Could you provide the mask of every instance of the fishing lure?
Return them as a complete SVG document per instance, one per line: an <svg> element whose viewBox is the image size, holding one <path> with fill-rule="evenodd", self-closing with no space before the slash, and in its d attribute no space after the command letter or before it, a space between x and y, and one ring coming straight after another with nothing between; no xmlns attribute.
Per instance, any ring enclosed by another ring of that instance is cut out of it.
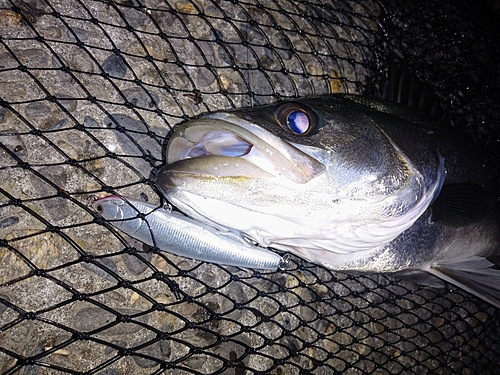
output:
<svg viewBox="0 0 500 375"><path fill-rule="evenodd" d="M110 196L98 199L92 199L89 204L99 215L110 222L113 226L132 237L142 242L173 254L197 260L220 264L245 268L275 270L287 268L288 256L282 257L278 254L267 249L252 244L238 233L231 231L221 231L192 219L178 212L166 209L135 199L116 196Z"/></svg>

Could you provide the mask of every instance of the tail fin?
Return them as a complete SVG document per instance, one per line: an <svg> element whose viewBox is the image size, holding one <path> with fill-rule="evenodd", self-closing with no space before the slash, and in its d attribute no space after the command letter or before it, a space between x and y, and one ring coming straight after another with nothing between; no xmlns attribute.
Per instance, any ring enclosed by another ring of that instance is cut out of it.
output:
<svg viewBox="0 0 500 375"><path fill-rule="evenodd" d="M475 256L466 259L451 261L446 261L434 264L426 271L467 291L499 308L500 308L500 270L492 268L491 267L495 265L485 258Z"/></svg>

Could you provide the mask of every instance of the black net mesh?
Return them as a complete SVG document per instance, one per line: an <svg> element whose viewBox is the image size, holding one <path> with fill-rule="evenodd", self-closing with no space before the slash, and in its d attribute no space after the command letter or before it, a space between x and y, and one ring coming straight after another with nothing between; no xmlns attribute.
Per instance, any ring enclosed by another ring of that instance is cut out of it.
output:
<svg viewBox="0 0 500 375"><path fill-rule="evenodd" d="M497 16L485 6L471 1L321 1L125 0L121 1L37 0L0 1L0 373L5 374L305 374L497 374L500 363L500 321L497 309L454 287L425 287L390 276L336 274L293 257L287 272L255 272L193 261L148 248L113 229L86 206L88 195L114 193L162 204L151 177L163 163L162 144L173 125L203 112L266 103L284 98L334 92L377 94L413 101L388 83L389 77L434 93L438 106L449 122L471 135L487 152L493 166L498 157L500 85Z"/></svg>

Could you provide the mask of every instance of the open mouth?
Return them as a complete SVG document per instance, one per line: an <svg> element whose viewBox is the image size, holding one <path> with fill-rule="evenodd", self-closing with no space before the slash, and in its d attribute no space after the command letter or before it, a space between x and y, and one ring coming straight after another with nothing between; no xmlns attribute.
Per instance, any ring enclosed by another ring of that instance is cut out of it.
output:
<svg viewBox="0 0 500 375"><path fill-rule="evenodd" d="M250 153L253 148L253 145L235 134L222 131L210 131L201 136L200 140L191 147L187 147L183 150L180 150L178 159L180 160L211 155L215 155L233 157L241 157Z"/></svg>
<svg viewBox="0 0 500 375"><path fill-rule="evenodd" d="M187 130L184 135L171 141L167 154L169 164L176 162L176 171L182 170L185 166L185 172L194 173L198 168L200 174L209 174L217 176L240 175L246 175L254 177L263 177L276 176L280 174L272 158L257 146L240 136L226 130L215 130L204 127L198 127ZM203 158L202 162L188 159Z"/></svg>
<svg viewBox="0 0 500 375"><path fill-rule="evenodd" d="M235 176L244 175L246 170L252 169L251 177L257 177L256 169L262 172L261 177L285 177L293 182L302 184L307 182L325 170L324 165L314 158L268 131L245 120L238 121L232 118L230 122L226 119L200 118L181 125L170 139L167 150L167 164L175 163L177 172L182 168L183 160L186 168L189 164L189 173L197 172L194 161L189 159L204 159L203 163L197 164L200 174L212 174L219 175L220 171L215 172L214 162L225 171L224 176L231 175L231 169Z"/></svg>

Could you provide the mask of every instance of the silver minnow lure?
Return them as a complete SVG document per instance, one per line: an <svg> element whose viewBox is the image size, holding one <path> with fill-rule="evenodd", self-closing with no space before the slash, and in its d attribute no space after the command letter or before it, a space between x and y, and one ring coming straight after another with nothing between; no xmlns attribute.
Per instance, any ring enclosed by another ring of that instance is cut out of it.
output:
<svg viewBox="0 0 500 375"><path fill-rule="evenodd" d="M173 254L202 261L245 268L274 270L286 268L287 260L276 253L261 247L255 246L246 240L237 233L232 231L224 232L189 218L178 212L167 210L135 199L115 196L110 196L92 201L89 205L101 216L118 229L132 237L142 242Z"/></svg>

